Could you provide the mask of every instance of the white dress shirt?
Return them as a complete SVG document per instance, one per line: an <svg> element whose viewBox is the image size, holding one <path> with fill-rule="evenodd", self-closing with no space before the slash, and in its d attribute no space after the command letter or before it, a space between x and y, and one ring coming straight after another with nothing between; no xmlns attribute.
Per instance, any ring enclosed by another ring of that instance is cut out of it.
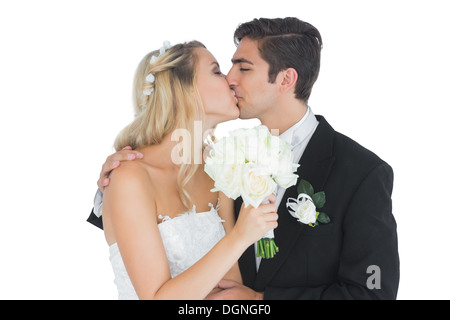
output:
<svg viewBox="0 0 450 320"><path fill-rule="evenodd" d="M301 120L285 131L279 137L286 142L291 145L291 149L293 153L293 157L294 163L298 163L301 157L317 127L319 123L317 120L310 107L308 105L308 110ZM278 185L275 192L277 196L276 205L278 209L286 189L279 186ZM261 261L261 257L256 257L257 247L255 242L255 248L256 266L257 272ZM275 242L276 244L276 237Z"/></svg>

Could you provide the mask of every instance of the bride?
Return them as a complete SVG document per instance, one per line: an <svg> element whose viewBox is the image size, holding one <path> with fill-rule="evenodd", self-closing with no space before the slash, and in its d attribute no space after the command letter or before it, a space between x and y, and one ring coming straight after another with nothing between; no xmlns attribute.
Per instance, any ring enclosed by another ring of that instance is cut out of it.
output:
<svg viewBox="0 0 450 320"><path fill-rule="evenodd" d="M197 164L193 161L194 153L183 150L184 162L178 165L172 158L178 153L179 141L173 141L172 134L180 129L186 130L194 137L194 121L201 121L204 132L213 129L218 123L237 118L239 114L234 93L230 88L215 59L201 43L194 41L170 47L166 46L145 56L137 68L134 84L135 119L116 138L115 149L120 150L127 146L133 148L142 160L124 162L110 174L110 185L104 191L102 220L120 299L204 299L223 277L242 282L237 261L241 254L269 230L277 226L277 216L274 196L269 197L269 203L258 207L243 207L235 224L232 201L219 192L210 192L214 183L203 170L203 164Z"/></svg>

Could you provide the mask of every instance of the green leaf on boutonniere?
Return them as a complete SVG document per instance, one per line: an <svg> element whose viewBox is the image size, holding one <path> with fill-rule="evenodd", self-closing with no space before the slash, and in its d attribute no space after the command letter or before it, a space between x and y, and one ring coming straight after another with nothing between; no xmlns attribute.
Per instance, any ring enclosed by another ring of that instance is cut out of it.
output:
<svg viewBox="0 0 450 320"><path fill-rule="evenodd" d="M319 209L323 207L325 203L326 199L325 198L325 192L321 191L321 192L316 193L311 197L317 209Z"/></svg>
<svg viewBox="0 0 450 320"><path fill-rule="evenodd" d="M317 221L319 221L321 223L326 224L330 222L331 220L327 214L323 212L322 213L321 211L317 217Z"/></svg>
<svg viewBox="0 0 450 320"><path fill-rule="evenodd" d="M297 188L298 195L299 194L304 193L311 197L314 195L314 190L311 184L307 181L302 179L299 184Z"/></svg>

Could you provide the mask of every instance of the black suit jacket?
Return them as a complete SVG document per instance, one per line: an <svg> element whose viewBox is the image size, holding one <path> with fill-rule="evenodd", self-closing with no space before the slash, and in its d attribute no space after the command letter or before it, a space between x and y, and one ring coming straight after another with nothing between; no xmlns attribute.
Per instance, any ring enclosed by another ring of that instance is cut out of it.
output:
<svg viewBox="0 0 450 320"><path fill-rule="evenodd" d="M297 187L293 186L287 189L278 209L279 218L278 227L274 232L279 251L273 259L262 259L258 273L256 271L254 246L250 246L240 258L239 263L243 278L244 284L258 291L264 291L266 299L396 299L399 281L399 262L396 227L396 223L392 213L391 195L393 186L393 172L390 166L374 154L347 137L335 131L322 116L316 116L319 123L299 162L298 181L305 179L313 185L315 192L324 191L326 195L326 203L322 210L331 218L331 223L312 227L300 223L288 213L285 200L290 197L297 198ZM375 274L371 266L379 267L376 277L380 280L380 289L373 288ZM239 198L235 202L235 212L237 216L243 199Z"/></svg>

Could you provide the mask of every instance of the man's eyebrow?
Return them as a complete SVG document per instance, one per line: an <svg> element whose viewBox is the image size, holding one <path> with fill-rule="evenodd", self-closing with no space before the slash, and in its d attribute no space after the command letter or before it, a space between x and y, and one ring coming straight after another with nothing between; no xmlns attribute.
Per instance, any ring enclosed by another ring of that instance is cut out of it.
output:
<svg viewBox="0 0 450 320"><path fill-rule="evenodd" d="M247 63L251 65L252 65L254 64L250 61L244 58L240 58L238 59L232 59L231 61L233 65L239 63Z"/></svg>

